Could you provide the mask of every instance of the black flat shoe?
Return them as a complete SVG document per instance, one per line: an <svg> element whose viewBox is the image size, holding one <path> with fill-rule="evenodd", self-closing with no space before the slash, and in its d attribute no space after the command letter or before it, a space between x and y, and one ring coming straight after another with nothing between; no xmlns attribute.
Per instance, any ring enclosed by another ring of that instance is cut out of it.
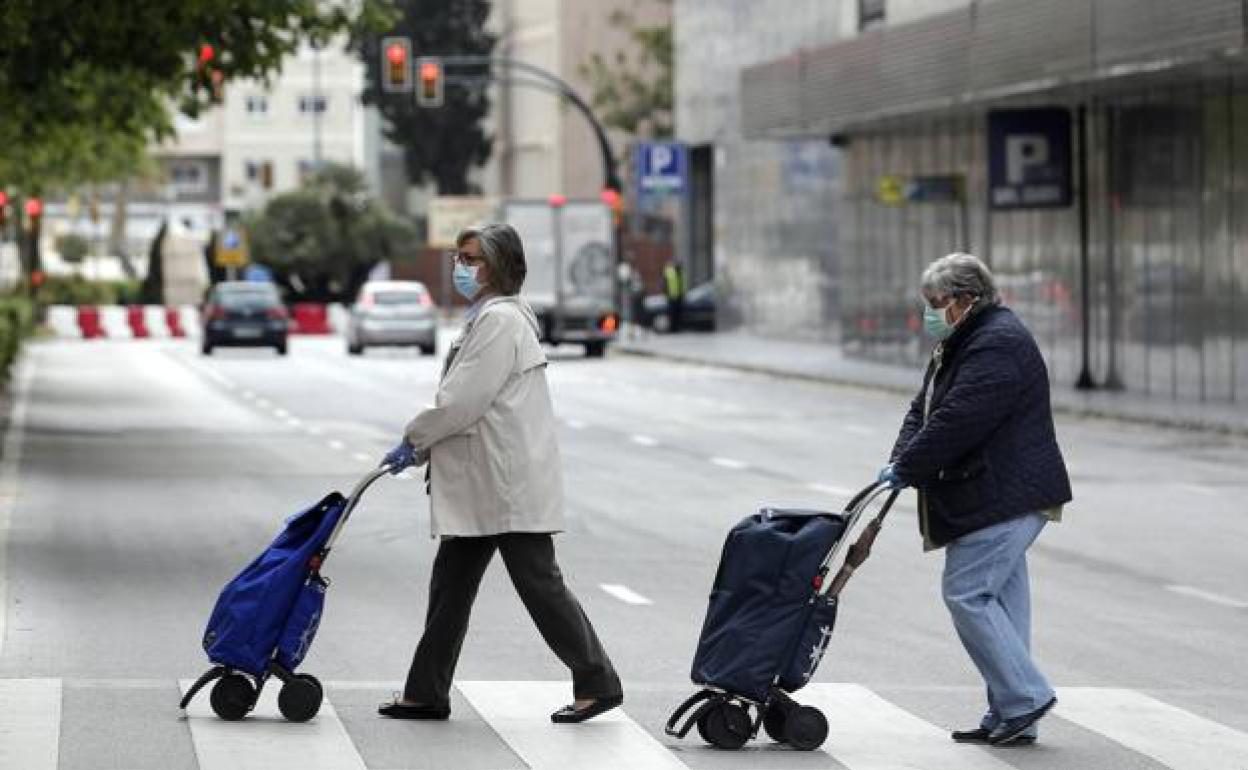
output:
<svg viewBox="0 0 1248 770"><path fill-rule="evenodd" d="M573 703L551 714L552 723L579 723L585 721L621 705L623 701L623 695L604 698L598 698L590 705L578 710Z"/></svg>
<svg viewBox="0 0 1248 770"><path fill-rule="evenodd" d="M972 730L958 731L951 732L951 737L955 742L966 743L989 743L990 729L980 727ZM1019 746L1035 744L1037 737L1029 735L1020 735L1013 739L1008 745Z"/></svg>
<svg viewBox="0 0 1248 770"><path fill-rule="evenodd" d="M1002 721L989 735L988 742L993 746L1016 745L1024 738L1023 733L1045 715L1058 701L1054 696L1049 701L1038 708L1023 715Z"/></svg>
<svg viewBox="0 0 1248 770"><path fill-rule="evenodd" d="M395 701L382 704L378 707L378 713L383 716L397 719L420 720L449 720L450 712L449 706L435 706L419 704L405 704Z"/></svg>

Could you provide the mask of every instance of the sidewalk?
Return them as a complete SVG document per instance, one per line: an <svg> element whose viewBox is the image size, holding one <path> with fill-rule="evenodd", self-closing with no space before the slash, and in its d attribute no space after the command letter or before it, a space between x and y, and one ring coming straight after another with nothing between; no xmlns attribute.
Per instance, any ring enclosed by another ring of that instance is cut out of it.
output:
<svg viewBox="0 0 1248 770"><path fill-rule="evenodd" d="M840 346L832 343L811 343L759 337L743 332L727 332L662 335L646 332L635 338L621 336L614 346L615 352L837 384L889 390L905 395L914 395L921 382L922 372L919 366L912 368L872 362L845 356ZM1053 388L1052 402L1056 412L1076 416L1091 416L1172 427L1248 436L1248 406L1223 403L1180 403L1169 399L1125 392L1077 391L1069 384L1062 383Z"/></svg>

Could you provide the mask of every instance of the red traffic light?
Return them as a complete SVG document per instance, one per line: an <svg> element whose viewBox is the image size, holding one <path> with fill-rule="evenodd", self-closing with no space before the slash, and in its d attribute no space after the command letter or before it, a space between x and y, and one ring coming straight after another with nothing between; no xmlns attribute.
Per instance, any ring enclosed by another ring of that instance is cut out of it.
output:
<svg viewBox="0 0 1248 770"><path fill-rule="evenodd" d="M407 54L406 48L400 43L395 42L389 45L386 50L386 57L392 64L401 65L406 58Z"/></svg>
<svg viewBox="0 0 1248 770"><path fill-rule="evenodd" d="M610 188L605 188L600 193L600 199L613 211L618 211L622 204L622 197L618 191Z"/></svg>
<svg viewBox="0 0 1248 770"><path fill-rule="evenodd" d="M567 201L566 196L559 194L552 194L548 199L550 207L561 208L566 205Z"/></svg>
<svg viewBox="0 0 1248 770"><path fill-rule="evenodd" d="M7 206L8 202L8 197L6 192L0 191L0 207Z"/></svg>
<svg viewBox="0 0 1248 770"><path fill-rule="evenodd" d="M202 65L209 63L215 58L215 49L213 45L209 43L204 43L200 45L198 56L199 63Z"/></svg>
<svg viewBox="0 0 1248 770"><path fill-rule="evenodd" d="M438 62L425 60L420 66L420 76L421 80L427 83L432 81L436 81L441 75L441 66Z"/></svg>
<svg viewBox="0 0 1248 770"><path fill-rule="evenodd" d="M41 200L35 196L26 201L25 208L27 215L32 218L36 218L41 216L43 212L43 205Z"/></svg>

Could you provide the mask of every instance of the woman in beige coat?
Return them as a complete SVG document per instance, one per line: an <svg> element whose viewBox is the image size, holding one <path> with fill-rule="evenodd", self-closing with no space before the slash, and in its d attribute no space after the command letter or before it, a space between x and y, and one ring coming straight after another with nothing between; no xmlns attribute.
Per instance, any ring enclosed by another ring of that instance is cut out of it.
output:
<svg viewBox="0 0 1248 770"><path fill-rule="evenodd" d="M453 278L457 291L473 302L465 315L465 327L448 352L434 406L421 411L406 427L404 439L383 461L393 473L427 461L432 531L441 540L432 570L426 627L411 664L402 697L379 707L381 715L406 719L447 719L452 678L479 583L495 551L500 552L514 586L549 647L571 671L575 702L551 714L554 722L582 722L622 703L621 683L579 603L566 586L555 559L552 534L563 529L563 491L555 422L545 371L546 359L539 342L539 325L530 307L517 296L527 271L520 236L507 224L495 224L459 233Z"/></svg>

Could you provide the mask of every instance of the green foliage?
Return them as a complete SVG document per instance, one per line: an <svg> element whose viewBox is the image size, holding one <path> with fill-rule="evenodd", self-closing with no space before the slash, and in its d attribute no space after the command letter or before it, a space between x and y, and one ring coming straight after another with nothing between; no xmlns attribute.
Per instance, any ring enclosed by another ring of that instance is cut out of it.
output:
<svg viewBox="0 0 1248 770"><path fill-rule="evenodd" d="M86 238L75 233L68 233L57 237L56 242L56 249L64 261L71 263L79 263L89 253L90 245Z"/></svg>
<svg viewBox="0 0 1248 770"><path fill-rule="evenodd" d="M469 170L484 163L490 157L492 140L486 136L481 124L491 105L485 88L467 88L454 83L446 83L443 107L425 108L417 106L411 94L387 94L380 89L381 38L390 35L406 36L413 41L412 57L444 55L488 55L494 49L495 37L484 30L491 4L486 0L397 0L398 17L396 23L384 33L360 38L356 47L367 71L364 103L378 106L386 121L385 136L403 148L408 179L415 184L434 181L440 194L462 194L474 192L468 180Z"/></svg>
<svg viewBox="0 0 1248 770"><path fill-rule="evenodd" d="M325 3L314 0L113 0L7 0L0 5L0 148L0 180L29 194L80 183L110 180L133 174L148 141L171 133L170 103L193 117L215 100L210 78L197 63L200 44L211 44L216 54L212 63L223 84L239 78L268 79L303 39L322 41L347 31L358 37L391 22L388 0L361 0L353 4Z"/></svg>
<svg viewBox="0 0 1248 770"><path fill-rule="evenodd" d="M0 296L0 381L7 380L12 362L16 359L22 342L33 330L34 313L32 304L27 298L17 295Z"/></svg>
<svg viewBox="0 0 1248 770"><path fill-rule="evenodd" d="M640 26L632 14L618 10L611 15L611 24L625 30L636 49L636 56L617 49L610 61L595 51L579 69L580 74L590 81L592 90L591 103L604 124L633 136L644 135L650 138L671 138L674 129L673 106L673 32L671 23L654 26ZM659 0L669 6L671 0Z"/></svg>
<svg viewBox="0 0 1248 770"><path fill-rule="evenodd" d="M137 302L140 294L139 282L134 280L108 281L93 281L77 275L72 276L48 276L35 292L35 300L42 308L51 305L94 305L131 304Z"/></svg>
<svg viewBox="0 0 1248 770"><path fill-rule="evenodd" d="M292 298L322 301L350 299L376 262L403 254L415 241L415 234L410 227L368 196L366 183L359 170L339 164L327 164L299 189L273 197L262 211L249 217L245 222L253 261L272 269L276 281L285 287Z"/></svg>

